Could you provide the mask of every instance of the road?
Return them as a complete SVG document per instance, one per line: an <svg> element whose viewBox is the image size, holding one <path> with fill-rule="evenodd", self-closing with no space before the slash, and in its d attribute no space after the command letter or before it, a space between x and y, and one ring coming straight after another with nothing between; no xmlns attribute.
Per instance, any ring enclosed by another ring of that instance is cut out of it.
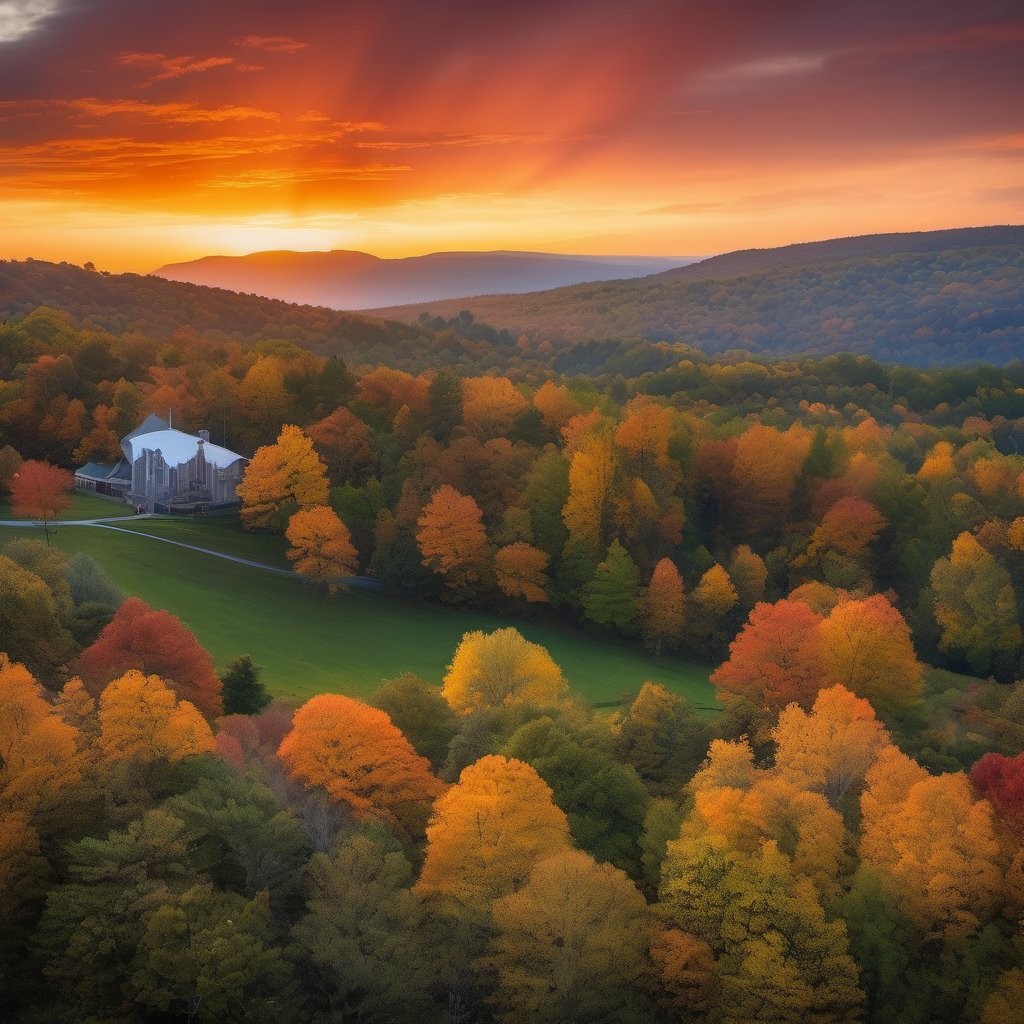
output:
<svg viewBox="0 0 1024 1024"><path fill-rule="evenodd" d="M148 514L78 520L62 520L48 524L51 530L69 526L90 527L109 530L175 546L282 576L299 576L293 570L237 556L191 544L120 527L112 524L128 521L135 521L158 518ZM345 586L363 590L380 591L379 581L371 577L361 576L341 577L337 582ZM31 520L0 520L0 527L10 527L43 529L43 523Z"/></svg>

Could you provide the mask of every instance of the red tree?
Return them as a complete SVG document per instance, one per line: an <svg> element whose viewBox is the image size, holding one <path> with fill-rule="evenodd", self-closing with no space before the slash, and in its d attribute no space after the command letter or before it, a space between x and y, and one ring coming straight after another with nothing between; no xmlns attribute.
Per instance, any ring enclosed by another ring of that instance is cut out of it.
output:
<svg viewBox="0 0 1024 1024"><path fill-rule="evenodd" d="M147 675L157 675L168 683L180 699L188 700L209 717L222 712L221 694L222 686L210 655L178 618L165 611L156 611L133 596L125 601L94 643L81 653L74 668L93 694L98 695L107 683L131 669L137 669Z"/></svg>
<svg viewBox="0 0 1024 1024"><path fill-rule="evenodd" d="M30 460L23 463L11 479L9 486L15 515L38 519L43 522L47 545L49 541L49 525L60 513L70 506L72 498L70 492L74 484L73 475L68 471L46 462Z"/></svg>
<svg viewBox="0 0 1024 1024"><path fill-rule="evenodd" d="M988 753L976 762L970 773L971 781L980 794L989 800L1001 818L1015 829L1024 830L1024 753L1011 758L997 753Z"/></svg>

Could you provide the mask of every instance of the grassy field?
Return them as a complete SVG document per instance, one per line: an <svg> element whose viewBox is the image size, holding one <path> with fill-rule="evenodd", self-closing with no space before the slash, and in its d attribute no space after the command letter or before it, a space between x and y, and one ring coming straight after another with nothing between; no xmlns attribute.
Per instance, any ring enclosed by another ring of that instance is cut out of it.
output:
<svg viewBox="0 0 1024 1024"><path fill-rule="evenodd" d="M79 492L74 492L71 506L60 515L59 519L68 520L119 517L131 515L133 510L120 502L109 501L99 497ZM27 517L15 516L9 503L0 501L0 519L23 518Z"/></svg>
<svg viewBox="0 0 1024 1024"><path fill-rule="evenodd" d="M615 701L650 680L661 682L702 706L714 705L708 666L673 658L651 659L637 646L600 641L571 630L554 629L479 613L405 602L367 592L354 592L326 600L302 582L127 533L93 527L59 526L52 541L69 552L84 551L95 557L124 591L181 617L213 655L220 668L239 653L249 653L265 668L264 677L270 691L287 698L304 698L319 692L343 692L358 696L372 691L381 679L409 671L439 683L463 632L475 629L491 630L513 623L530 639L547 647L575 689L593 702ZM277 565L284 562L279 539L243 533L230 518L183 521L144 520L124 525L134 532L147 532ZM0 534L0 544L16 536L41 537L41 530L5 528Z"/></svg>

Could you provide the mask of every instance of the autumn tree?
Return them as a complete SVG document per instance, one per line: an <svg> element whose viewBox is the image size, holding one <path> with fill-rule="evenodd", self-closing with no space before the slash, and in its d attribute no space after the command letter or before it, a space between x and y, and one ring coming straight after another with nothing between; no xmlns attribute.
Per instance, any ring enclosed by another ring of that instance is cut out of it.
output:
<svg viewBox="0 0 1024 1024"><path fill-rule="evenodd" d="M675 648L681 643L684 620L684 604L683 581L678 569L670 559L665 558L658 562L654 569L651 579L641 599L642 615L641 631L646 645L658 656L664 647Z"/></svg>
<svg viewBox="0 0 1024 1024"><path fill-rule="evenodd" d="M766 1020L797 1023L809 1020L853 1022L859 1019L863 996L858 986L858 968L849 954L845 924L827 919L812 881L794 874L787 857L768 841L755 854L731 850L712 836L670 843L661 886L661 906L672 925L708 945L716 959L716 1004L728 1008L728 1020L737 1024L754 1024Z"/></svg>
<svg viewBox="0 0 1024 1024"><path fill-rule="evenodd" d="M0 446L0 496L7 497L10 493L10 486L13 478L22 465L24 460L14 447L9 444Z"/></svg>
<svg viewBox="0 0 1024 1024"><path fill-rule="evenodd" d="M318 454L324 462L330 479L336 484L363 485L372 474L376 465L372 434L369 427L346 407L339 407L333 413L306 428L306 433L313 443Z"/></svg>
<svg viewBox="0 0 1024 1024"><path fill-rule="evenodd" d="M444 680L443 694L455 711L466 713L482 708L518 704L531 704L540 707L554 706L567 693L567 684L559 668L545 648L528 641L514 628L509 627L487 634L477 630L465 634L456 651Z"/></svg>
<svg viewBox="0 0 1024 1024"><path fill-rule="evenodd" d="M495 574L499 588L509 597L520 597L529 602L548 602L546 589L549 583L546 571L550 558L548 553L526 542L518 541L500 548L495 555Z"/></svg>
<svg viewBox="0 0 1024 1024"><path fill-rule="evenodd" d="M11 658L27 665L30 670L46 679L54 674L61 665L74 655L77 646L62 620L66 618L51 589L40 577L5 555L0 554L0 635L4 649Z"/></svg>
<svg viewBox="0 0 1024 1024"><path fill-rule="evenodd" d="M155 610L133 596L124 602L93 644L84 650L75 663L75 668L93 695L99 695L106 683L130 669L136 669L147 675L155 675L166 681L180 698L189 701L210 718L222 712L222 685L209 654L180 620L166 611Z"/></svg>
<svg viewBox="0 0 1024 1024"><path fill-rule="evenodd" d="M480 509L474 499L445 484L438 489L424 508L417 522L416 538L421 552L423 565L443 577L450 595L459 597L479 585L486 569L487 555L487 539Z"/></svg>
<svg viewBox="0 0 1024 1024"><path fill-rule="evenodd" d="M315 505L297 510L289 519L285 535L290 545L287 555L298 574L333 593L338 589L340 579L356 574L358 567L358 554L352 542L349 530L330 506Z"/></svg>
<svg viewBox="0 0 1024 1024"><path fill-rule="evenodd" d="M830 548L856 560L863 558L869 546L888 523L875 506L862 497L850 496L841 499L831 506L812 535L808 551L811 558Z"/></svg>
<svg viewBox="0 0 1024 1024"><path fill-rule="evenodd" d="M245 528L283 531L291 515L299 509L327 503L329 489L325 467L308 436L299 427L284 425L276 443L259 448L246 468L244 477L237 490L242 503L240 514Z"/></svg>
<svg viewBox="0 0 1024 1024"><path fill-rule="evenodd" d="M819 627L821 660L823 671L822 686L840 685L858 695L876 701L899 705L911 705L920 699L923 683L923 667L918 660L911 640L909 627L900 612L881 594L866 599L841 601Z"/></svg>
<svg viewBox="0 0 1024 1024"><path fill-rule="evenodd" d="M109 761L128 761L145 764L162 759L176 762L189 756L214 751L214 739L209 726L197 709L188 701L176 699L174 691L157 676L131 670L107 685L99 697L99 713L100 726L99 748Z"/></svg>
<svg viewBox="0 0 1024 1024"><path fill-rule="evenodd" d="M961 944L991 920L999 910L1002 894L999 843L994 832L992 809L987 800L977 800L965 775L958 773L933 777L896 750L879 757L866 775L867 787L861 798L863 820L860 850L862 863L878 872L891 896L898 900L926 940L937 939L952 945Z"/></svg>
<svg viewBox="0 0 1024 1024"><path fill-rule="evenodd" d="M777 522L785 522L789 513L796 481L810 447L811 436L803 426L795 425L785 432L756 423L742 433L737 440L729 483L733 517L737 532L743 536L754 536L769 531Z"/></svg>
<svg viewBox="0 0 1024 1024"><path fill-rule="evenodd" d="M427 408L430 382L423 376L414 376L403 370L384 366L380 366L361 377L358 381L359 399L364 403L383 412L392 420L404 406L413 413L420 412Z"/></svg>
<svg viewBox="0 0 1024 1024"><path fill-rule="evenodd" d="M1024 753L1010 757L994 752L990 752L981 757L971 769L970 780L977 791L990 802L1001 819L1011 828L1020 832L1024 827Z"/></svg>
<svg viewBox="0 0 1024 1024"><path fill-rule="evenodd" d="M710 676L724 699L745 697L759 706L779 711L792 701L809 708L821 684L821 667L819 631L822 619L803 602L790 599L771 604L761 603L755 605L746 624L729 646L729 658Z"/></svg>
<svg viewBox="0 0 1024 1024"><path fill-rule="evenodd" d="M935 618L942 630L940 641L942 649L961 651L973 673L981 674L992 672L1012 678L1012 655L1019 650L1023 641L1015 592L1009 573L995 559L969 532L963 532L954 540L950 556L941 558L936 562L931 574Z"/></svg>
<svg viewBox="0 0 1024 1024"><path fill-rule="evenodd" d="M727 619L737 605L738 595L726 570L717 563L704 573L697 585L691 593L688 605L687 630L691 642L698 650L707 655L717 655L724 647L730 631Z"/></svg>
<svg viewBox="0 0 1024 1024"><path fill-rule="evenodd" d="M530 765L490 754L464 770L456 784L437 800L427 832L427 845L423 867L415 889L423 896L459 911L486 911L493 902L522 888L534 868L542 859L569 849L569 827L564 813L553 803L551 790Z"/></svg>
<svg viewBox="0 0 1024 1024"><path fill-rule="evenodd" d="M59 515L71 505L71 491L74 485L73 475L68 471L43 461L29 460L22 463L8 483L14 515L40 520L43 524L45 537L48 544L50 526Z"/></svg>
<svg viewBox="0 0 1024 1024"><path fill-rule="evenodd" d="M640 597L639 570L627 551L616 539L609 547L604 561L599 563L593 577L584 588L583 605L586 617L599 625L610 627L625 635L632 635L635 631L640 615Z"/></svg>
<svg viewBox="0 0 1024 1024"><path fill-rule="evenodd" d="M608 864L597 864L585 853L566 849L536 863L523 887L496 900L491 910L497 932L484 959L485 971L495 979L491 1000L498 1020L511 1024L554 1021L583 1022L624 1018L644 1005L639 989L646 967L651 925L650 912L643 898L624 873Z"/></svg>
<svg viewBox="0 0 1024 1024"><path fill-rule="evenodd" d="M569 470L569 494L563 510L563 518L571 538L575 538L596 554L604 549L611 512L611 491L615 469L615 461L610 437L603 434L587 435L582 441L580 449L573 454Z"/></svg>
<svg viewBox="0 0 1024 1024"><path fill-rule="evenodd" d="M701 762L707 749L710 734L707 723L702 720L684 698L660 684L646 682L618 725L615 736L615 750L620 759L634 768L656 793L668 794L677 792Z"/></svg>
<svg viewBox="0 0 1024 1024"><path fill-rule="evenodd" d="M728 568L728 573L738 596L738 606L746 612L763 599L768 573L766 562L747 545L739 545L734 552Z"/></svg>
<svg viewBox="0 0 1024 1024"><path fill-rule="evenodd" d="M577 411L577 406L568 389L563 385L558 385L549 379L537 389L533 396L533 405L540 414L545 426L552 432L558 432Z"/></svg>
<svg viewBox="0 0 1024 1024"><path fill-rule="evenodd" d="M483 440L509 434L517 417L527 408L527 400L507 377L489 376L469 377L463 382L462 395L464 425L471 434Z"/></svg>
<svg viewBox="0 0 1024 1024"><path fill-rule="evenodd" d="M887 733L867 700L857 697L840 685L818 692L809 714L795 703L783 710L772 736L776 744L776 766L781 775L797 784L802 789L822 792L834 806L839 807L849 792L859 792L868 771L889 741Z"/></svg>
<svg viewBox="0 0 1024 1024"><path fill-rule="evenodd" d="M332 799L347 806L358 819L377 816L410 832L417 832L424 822L431 801L443 791L443 785L431 774L429 763L415 752L411 745L383 711L341 695L320 695L309 700L296 712L291 732L284 738L278 753L293 776L308 786L321 786Z"/></svg>

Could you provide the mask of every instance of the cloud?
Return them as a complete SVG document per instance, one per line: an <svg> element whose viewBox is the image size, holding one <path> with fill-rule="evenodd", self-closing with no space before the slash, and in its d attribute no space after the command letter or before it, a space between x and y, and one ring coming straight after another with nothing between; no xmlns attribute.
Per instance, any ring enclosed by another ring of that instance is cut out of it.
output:
<svg viewBox="0 0 1024 1024"><path fill-rule="evenodd" d="M0 0L0 43L16 41L30 34L59 9L58 0Z"/></svg>
<svg viewBox="0 0 1024 1024"><path fill-rule="evenodd" d="M277 113L252 107L229 105L211 108L183 102L151 103L130 99L103 100L89 97L66 100L47 100L39 99L12 101L0 101L0 121L26 117L39 117L47 113L65 112L71 117L82 115L89 118L133 117L171 124L191 124L254 120L275 121L280 119Z"/></svg>
<svg viewBox="0 0 1024 1024"><path fill-rule="evenodd" d="M119 62L124 65L135 65L155 68L158 72L142 84L147 86L157 82L172 80L192 74L201 73L220 67L232 66L236 72L253 72L263 70L261 66L241 63L231 56L214 56L203 58L188 56L171 57L163 53L131 52L120 53Z"/></svg>
<svg viewBox="0 0 1024 1024"><path fill-rule="evenodd" d="M810 54L780 54L740 63L707 73L698 80L698 91L714 92L727 91L818 72L825 66L829 55L824 53Z"/></svg>
<svg viewBox="0 0 1024 1024"><path fill-rule="evenodd" d="M307 47L307 43L285 36L268 36L249 35L231 39L232 44L241 47L259 49L267 52L293 54Z"/></svg>
<svg viewBox="0 0 1024 1024"><path fill-rule="evenodd" d="M362 166L337 166L246 170L239 173L212 179L204 183L207 187L234 190L341 181L388 181L397 174L408 172L412 169L407 165L385 165L377 164Z"/></svg>
<svg viewBox="0 0 1024 1024"><path fill-rule="evenodd" d="M436 135L415 138L399 139L383 139L356 143L357 148L388 151L443 148L470 148L501 145L546 143L556 141L552 134L540 132L496 133L468 133L449 132ZM361 130L384 130L383 124ZM557 141L583 141L580 139Z"/></svg>

